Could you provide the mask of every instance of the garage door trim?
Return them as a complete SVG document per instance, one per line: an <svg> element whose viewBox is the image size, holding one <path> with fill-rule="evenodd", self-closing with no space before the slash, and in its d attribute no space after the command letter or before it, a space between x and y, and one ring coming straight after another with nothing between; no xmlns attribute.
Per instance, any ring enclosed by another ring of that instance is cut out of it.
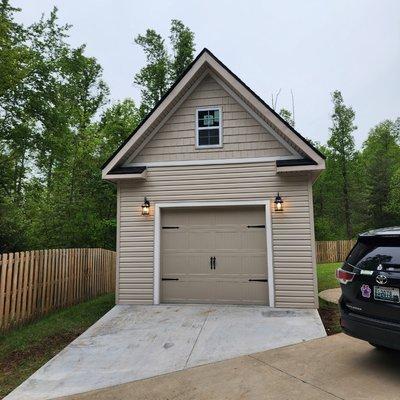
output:
<svg viewBox="0 0 400 400"><path fill-rule="evenodd" d="M161 258L160 250L161 230L161 209L166 208L178 208L209 207L221 207L263 205L265 208L265 223L266 237L267 259L268 278L269 298L269 306L274 308L274 286L273 263L272 228L271 207L271 200L261 201L255 200L253 201L236 201L204 202L182 202L160 203L155 203L154 222L154 279L153 302L156 305L160 303L160 282L161 276L160 272Z"/></svg>

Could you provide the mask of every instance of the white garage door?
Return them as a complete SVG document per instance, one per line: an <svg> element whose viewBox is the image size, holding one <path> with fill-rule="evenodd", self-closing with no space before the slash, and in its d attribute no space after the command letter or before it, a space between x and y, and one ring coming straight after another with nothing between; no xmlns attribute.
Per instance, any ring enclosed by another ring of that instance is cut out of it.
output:
<svg viewBox="0 0 400 400"><path fill-rule="evenodd" d="M162 211L161 226L161 302L248 304L268 304L268 285L265 224L265 208L258 206L247 206L245 207L227 207L166 209Z"/></svg>

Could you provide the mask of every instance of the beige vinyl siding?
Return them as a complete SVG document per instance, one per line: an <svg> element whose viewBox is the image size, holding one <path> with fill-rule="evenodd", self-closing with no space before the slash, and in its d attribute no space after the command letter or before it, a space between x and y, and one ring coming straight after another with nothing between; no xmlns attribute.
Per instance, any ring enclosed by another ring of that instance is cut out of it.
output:
<svg viewBox="0 0 400 400"><path fill-rule="evenodd" d="M179 161L212 159L247 158L291 155L291 153L248 113L212 78L208 75L182 104L179 108L139 153L134 159L135 163L157 162L164 161ZM195 124L197 107L217 106L222 108L222 134L223 148L196 149L196 137Z"/></svg>
<svg viewBox="0 0 400 400"><path fill-rule="evenodd" d="M149 167L146 181L134 181L120 182L118 187L120 203L119 272L118 303L123 304L146 303L151 304L153 299L154 225L154 203L193 201L273 200L279 190L284 200L284 212L280 213L272 212L272 223L275 299L275 306L280 307L315 307L316 301L314 286L314 267L313 260L309 186L309 177L305 174L276 174L275 162L261 163L164 167ZM151 216L141 216L141 205L145 195L151 201Z"/></svg>

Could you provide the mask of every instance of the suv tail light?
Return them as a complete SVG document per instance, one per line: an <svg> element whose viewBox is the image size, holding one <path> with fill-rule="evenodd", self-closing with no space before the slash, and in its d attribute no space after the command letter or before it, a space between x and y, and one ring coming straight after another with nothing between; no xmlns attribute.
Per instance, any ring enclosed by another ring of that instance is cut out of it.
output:
<svg viewBox="0 0 400 400"><path fill-rule="evenodd" d="M343 269L340 268L336 270L336 277L339 281L339 282L343 284L347 284L349 282L353 281L355 275L356 274L351 272L343 270Z"/></svg>

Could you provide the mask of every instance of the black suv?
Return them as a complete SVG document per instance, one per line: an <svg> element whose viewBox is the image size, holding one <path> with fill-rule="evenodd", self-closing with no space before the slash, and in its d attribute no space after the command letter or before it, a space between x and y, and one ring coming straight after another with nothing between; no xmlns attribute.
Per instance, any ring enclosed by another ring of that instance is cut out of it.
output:
<svg viewBox="0 0 400 400"><path fill-rule="evenodd" d="M376 347L385 347L400 350L400 226L391 228L385 228L367 232L360 235L356 244L351 251L342 267L336 271L336 277L341 282L342 295L339 302L341 317L341 325L344 332L357 338L365 340Z"/></svg>

